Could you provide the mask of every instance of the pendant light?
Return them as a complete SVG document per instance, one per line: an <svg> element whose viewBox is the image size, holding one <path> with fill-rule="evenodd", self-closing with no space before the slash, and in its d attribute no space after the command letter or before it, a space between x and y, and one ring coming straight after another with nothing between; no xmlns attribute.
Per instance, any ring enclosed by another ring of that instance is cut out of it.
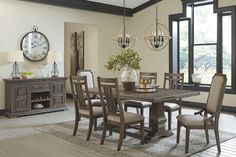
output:
<svg viewBox="0 0 236 157"><path fill-rule="evenodd" d="M127 27L125 23L125 0L123 0L123 25L120 30L116 38L113 38L114 41L118 48L124 50L130 48L132 48L134 45L137 39L132 36L132 35L128 33L128 31Z"/></svg>
<svg viewBox="0 0 236 157"><path fill-rule="evenodd" d="M156 0L156 16L155 23L148 27L145 33L144 39L147 46L148 47L154 51L159 51L165 48L167 45L171 37L170 38L170 34L165 25L158 22L158 0Z"/></svg>

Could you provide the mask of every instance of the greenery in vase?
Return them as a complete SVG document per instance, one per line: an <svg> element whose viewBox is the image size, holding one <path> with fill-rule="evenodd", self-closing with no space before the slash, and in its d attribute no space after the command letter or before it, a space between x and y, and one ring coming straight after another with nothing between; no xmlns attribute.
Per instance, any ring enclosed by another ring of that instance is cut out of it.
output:
<svg viewBox="0 0 236 157"><path fill-rule="evenodd" d="M141 68L140 63L141 59L142 60L137 52L132 49L126 49L128 50L124 50L108 58L107 64L105 66L108 70L115 71L119 71L124 68L130 68L135 70L139 70Z"/></svg>

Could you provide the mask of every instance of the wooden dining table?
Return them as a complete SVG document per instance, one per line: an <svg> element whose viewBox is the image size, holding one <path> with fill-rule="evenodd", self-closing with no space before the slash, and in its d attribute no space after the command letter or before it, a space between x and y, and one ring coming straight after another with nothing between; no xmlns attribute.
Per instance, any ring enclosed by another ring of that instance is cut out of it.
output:
<svg viewBox="0 0 236 157"><path fill-rule="evenodd" d="M200 95L199 91L184 90L164 89L158 88L157 91L153 92L143 92L129 91L125 91L121 85L119 89L120 93L120 98L123 99L128 100L132 100L147 101L152 103L151 116L150 118L149 116L149 122L151 123L150 127L150 131L148 135L150 139L156 134L159 138L169 136L173 134L172 132L167 130L166 128L166 124L167 120L164 113L164 102L171 101L178 99L183 98ZM98 89L94 88L89 91L94 94L98 94Z"/></svg>

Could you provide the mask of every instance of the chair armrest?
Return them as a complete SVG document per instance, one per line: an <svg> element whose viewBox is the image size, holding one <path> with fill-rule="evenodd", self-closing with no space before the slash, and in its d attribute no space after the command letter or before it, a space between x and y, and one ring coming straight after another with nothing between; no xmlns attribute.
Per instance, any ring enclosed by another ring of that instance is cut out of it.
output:
<svg viewBox="0 0 236 157"><path fill-rule="evenodd" d="M194 115L200 114L201 116L202 114L206 109L207 108L204 108L199 111L194 113Z"/></svg>

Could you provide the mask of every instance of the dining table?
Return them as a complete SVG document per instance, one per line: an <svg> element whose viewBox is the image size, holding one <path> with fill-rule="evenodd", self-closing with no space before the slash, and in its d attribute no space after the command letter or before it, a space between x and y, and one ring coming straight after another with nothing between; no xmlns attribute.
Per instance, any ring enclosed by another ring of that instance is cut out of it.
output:
<svg viewBox="0 0 236 157"><path fill-rule="evenodd" d="M124 90L123 86L119 86L119 88L120 98L126 100L135 100L151 102L152 103L150 112L151 112L149 119L150 126L150 130L147 136L146 135L147 139L151 139L154 136L158 136L159 138L163 137L167 137L173 134L172 132L166 129L166 124L167 120L164 113L164 102L174 101L177 99L187 98L188 97L200 95L200 91L183 90L171 89L167 89L157 88L157 90L149 92L147 91L142 91L128 90L130 91ZM98 94L98 89L96 88L92 88L94 89L90 89L90 92L94 94Z"/></svg>

